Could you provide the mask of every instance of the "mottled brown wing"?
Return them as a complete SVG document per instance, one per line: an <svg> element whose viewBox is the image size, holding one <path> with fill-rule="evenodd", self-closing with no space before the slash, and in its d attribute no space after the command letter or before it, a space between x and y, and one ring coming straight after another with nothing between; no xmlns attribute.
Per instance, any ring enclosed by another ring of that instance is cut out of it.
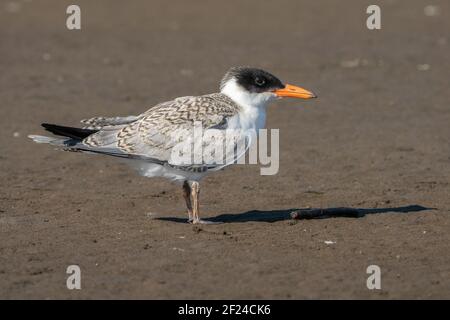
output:
<svg viewBox="0 0 450 320"><path fill-rule="evenodd" d="M214 94L198 97L183 97L157 105L139 116L137 120L131 123L117 126L105 126L98 132L85 139L82 143L92 148L102 148L115 149L119 152L134 155L139 155L154 158L163 161L170 161L173 147L193 135L193 123L201 123L202 128L219 128L226 123L226 119L237 114L239 107L227 97L220 94Z"/></svg>

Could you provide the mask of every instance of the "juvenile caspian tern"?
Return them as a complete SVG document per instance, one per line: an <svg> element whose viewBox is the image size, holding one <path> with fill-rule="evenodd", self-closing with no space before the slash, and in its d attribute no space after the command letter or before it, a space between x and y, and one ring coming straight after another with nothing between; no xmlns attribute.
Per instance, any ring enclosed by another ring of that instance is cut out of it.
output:
<svg viewBox="0 0 450 320"><path fill-rule="evenodd" d="M220 92L199 96L182 97L158 104L138 116L114 117L97 117L80 121L86 125L82 128L69 127L43 123L43 128L59 137L50 137L35 135L28 136L38 143L48 143L64 150L108 155L125 159L133 165L141 175L148 177L160 176L176 181L181 182L190 222L195 224L211 222L199 219L199 196L200 190L199 181L207 174L218 170L236 162L234 156L233 161L217 162L179 162L179 152L173 152L180 142L196 143L196 136L192 133L195 128L194 124L198 122L204 131L213 130L220 132L228 130L239 130L245 132L249 130L258 130L265 127L267 105L279 97L289 97L307 99L316 98L315 94L300 87L282 83L278 78L263 70L247 67L233 67L225 75L220 84ZM194 153L193 149L183 149ZM224 157L228 157L226 151ZM199 144L205 145L204 141Z"/></svg>

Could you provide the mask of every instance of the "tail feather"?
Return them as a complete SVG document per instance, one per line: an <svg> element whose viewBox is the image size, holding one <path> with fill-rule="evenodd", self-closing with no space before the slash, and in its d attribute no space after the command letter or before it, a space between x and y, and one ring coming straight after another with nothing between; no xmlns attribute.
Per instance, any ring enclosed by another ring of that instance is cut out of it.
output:
<svg viewBox="0 0 450 320"><path fill-rule="evenodd" d="M97 132L97 130L85 129L72 127L68 127L51 124L45 123L41 125L48 131L56 135L61 136L68 137L73 139L82 140L93 134Z"/></svg>
<svg viewBox="0 0 450 320"><path fill-rule="evenodd" d="M138 160L145 161L157 164L163 165L167 162L161 160L143 155L125 153L121 150L116 148L103 146L97 147L88 145L83 143L83 140L94 133L98 132L98 130L67 127L45 123L41 125L48 131L58 136L63 136L63 138L57 137L50 137L38 135L29 135L28 137L37 143L53 145L66 151L91 153L92 154L100 154L122 158L133 160Z"/></svg>
<svg viewBox="0 0 450 320"><path fill-rule="evenodd" d="M29 135L28 137L34 141L34 142L43 144L44 143L52 145L60 148L65 151L80 152L95 154L100 154L133 160L138 160L145 161L157 164L164 165L165 161L143 155L137 155L124 153L117 149L111 148L97 147L93 147L84 145L80 139L65 138L49 137L37 135Z"/></svg>
<svg viewBox="0 0 450 320"><path fill-rule="evenodd" d="M49 144L57 147L62 148L65 150L74 148L77 145L82 141L78 139L66 138L50 137L38 135L29 135L28 137L34 141L35 142L41 144Z"/></svg>
<svg viewBox="0 0 450 320"><path fill-rule="evenodd" d="M36 135L29 135L28 137L34 141L34 142L42 144L46 143L48 144L52 144L59 141L60 141L64 140L60 138L51 137Z"/></svg>

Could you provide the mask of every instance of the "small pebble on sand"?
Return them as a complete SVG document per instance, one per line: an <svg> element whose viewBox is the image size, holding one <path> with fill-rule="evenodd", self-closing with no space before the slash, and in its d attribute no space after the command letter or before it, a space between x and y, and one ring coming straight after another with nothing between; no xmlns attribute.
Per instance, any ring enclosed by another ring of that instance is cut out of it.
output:
<svg viewBox="0 0 450 320"><path fill-rule="evenodd" d="M438 45L443 46L447 45L448 41L447 42L447 38L443 37L439 37L437 40Z"/></svg>
<svg viewBox="0 0 450 320"><path fill-rule="evenodd" d="M180 74L184 76L189 77L193 76L194 73L193 70L187 69L181 69L180 72Z"/></svg>
<svg viewBox="0 0 450 320"><path fill-rule="evenodd" d="M421 64L417 65L417 70L420 71L427 71L429 70L431 66L428 64Z"/></svg>
<svg viewBox="0 0 450 320"><path fill-rule="evenodd" d="M440 7L435 5L428 5L424 7L424 13L425 15L430 17L434 16L438 16L440 13Z"/></svg>
<svg viewBox="0 0 450 320"><path fill-rule="evenodd" d="M21 9L21 4L19 2L15 1L10 1L12 2L8 2L5 6L5 10L10 13L18 13Z"/></svg>
<svg viewBox="0 0 450 320"><path fill-rule="evenodd" d="M360 59L358 58L350 60L344 60L340 62L341 67L346 68L355 68L359 66L360 64Z"/></svg>
<svg viewBox="0 0 450 320"><path fill-rule="evenodd" d="M50 61L51 59L51 54L49 53L45 53L42 55L42 59L45 61Z"/></svg>

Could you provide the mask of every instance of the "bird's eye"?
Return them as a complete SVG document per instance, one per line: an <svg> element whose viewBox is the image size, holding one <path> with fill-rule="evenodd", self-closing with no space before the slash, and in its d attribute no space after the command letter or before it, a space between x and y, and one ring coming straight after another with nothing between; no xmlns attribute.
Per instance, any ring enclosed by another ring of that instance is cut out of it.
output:
<svg viewBox="0 0 450 320"><path fill-rule="evenodd" d="M255 83L259 86L261 86L265 85L266 82L264 78L256 77L255 79Z"/></svg>

